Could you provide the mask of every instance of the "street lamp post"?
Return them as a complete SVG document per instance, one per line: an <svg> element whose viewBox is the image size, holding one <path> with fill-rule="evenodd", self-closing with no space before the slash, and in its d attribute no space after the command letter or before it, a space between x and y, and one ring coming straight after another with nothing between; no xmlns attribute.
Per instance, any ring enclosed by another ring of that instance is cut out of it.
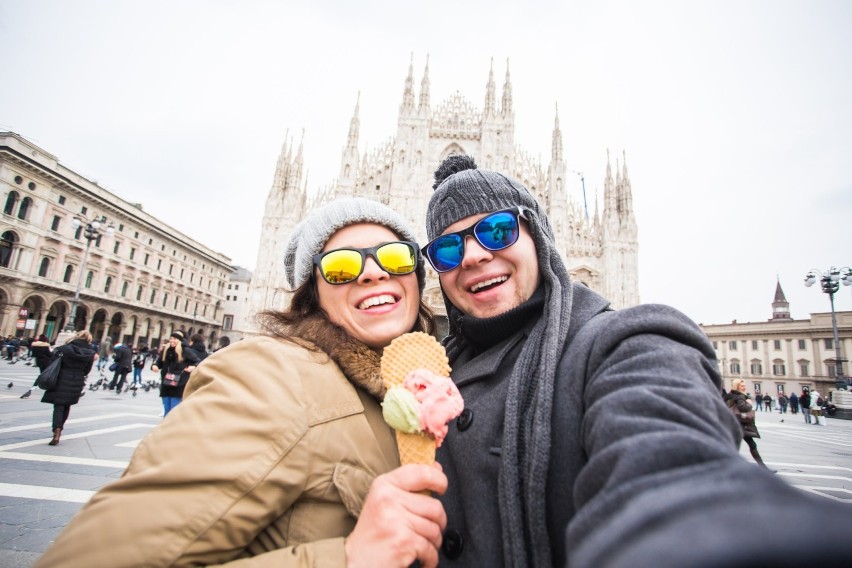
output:
<svg viewBox="0 0 852 568"><path fill-rule="evenodd" d="M852 285L852 269L845 267L839 269L832 266L828 271L824 272L814 269L810 270L806 275L804 282L806 287L810 287L819 279L822 291L828 295L830 300L836 365L835 364L836 388L842 388L846 387L846 382L843 377L839 337L834 304L834 295L839 289L839 285L842 280L844 286Z"/></svg>
<svg viewBox="0 0 852 568"><path fill-rule="evenodd" d="M115 231L111 222L107 227L103 227L107 217L103 216L94 220L90 220L86 218L81 219L75 216L72 221L72 227L76 230L85 223L85 228L83 232L83 236L87 241L83 258L78 276L78 280L69 317L65 326L64 331L74 333L76 316L79 303L81 289L83 281L83 277L86 270L91 243L102 234L111 237Z"/></svg>

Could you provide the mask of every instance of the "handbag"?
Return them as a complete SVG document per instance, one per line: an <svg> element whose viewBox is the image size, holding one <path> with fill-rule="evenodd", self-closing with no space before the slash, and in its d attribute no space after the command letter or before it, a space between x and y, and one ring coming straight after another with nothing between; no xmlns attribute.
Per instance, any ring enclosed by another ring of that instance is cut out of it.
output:
<svg viewBox="0 0 852 568"><path fill-rule="evenodd" d="M117 370L118 366L117 362L113 362L108 368L110 372L114 372Z"/></svg>
<svg viewBox="0 0 852 568"><path fill-rule="evenodd" d="M162 381L164 386L177 387L179 383L179 375L172 373L166 373Z"/></svg>
<svg viewBox="0 0 852 568"><path fill-rule="evenodd" d="M48 391L55 389L58 384L59 375L61 367L61 359L63 355L61 351L57 353L57 357L49 364L47 368L39 374L36 380L36 385L43 390Z"/></svg>

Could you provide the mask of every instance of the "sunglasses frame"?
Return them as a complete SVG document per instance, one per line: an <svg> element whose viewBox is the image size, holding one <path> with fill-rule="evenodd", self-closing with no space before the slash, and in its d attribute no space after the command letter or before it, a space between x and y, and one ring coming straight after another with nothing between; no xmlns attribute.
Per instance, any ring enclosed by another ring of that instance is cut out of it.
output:
<svg viewBox="0 0 852 568"><path fill-rule="evenodd" d="M416 242L399 240L382 243L373 247L362 248L352 247L343 247L319 253L312 256L312 260L314 267L318 268L321 276L324 281L331 285L342 285L354 282L362 275L366 264L367 257L372 257L378 266L389 275L396 276L404 276L416 272L420 261L420 251ZM352 279L344 282L330 282L326 277L321 265L322 260L325 256L338 251L354 251L360 253L361 257L361 265L360 270L356 276ZM410 247L413 252L414 260L414 264L411 271L402 273L394 272L387 269L378 258L378 249L391 244L404 244Z"/></svg>
<svg viewBox="0 0 852 568"><path fill-rule="evenodd" d="M468 227L459 231L443 234L435 238L420 249L421 254L426 258L434 270L439 273L447 273L459 267L463 260L466 249L466 236L472 236L478 244L487 250L494 252L507 249L517 243L518 238L512 243L504 247L496 248L491 248L481 242L476 234L475 229L478 225L488 218L501 213L505 213L509 212L515 215L520 237L520 220L523 219L527 221L530 219L525 214L529 209L522 206L515 206L513 207L499 210L489 213ZM457 235L461 238L462 244L462 250L461 259L457 265L451 268L444 270L439 270L436 266L429 252L429 248L440 239L452 235Z"/></svg>

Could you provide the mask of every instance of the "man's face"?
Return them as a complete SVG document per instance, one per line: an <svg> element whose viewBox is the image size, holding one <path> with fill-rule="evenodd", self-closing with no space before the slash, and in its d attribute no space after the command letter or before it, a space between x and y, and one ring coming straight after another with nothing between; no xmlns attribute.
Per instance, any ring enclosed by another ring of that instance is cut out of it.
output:
<svg viewBox="0 0 852 568"><path fill-rule="evenodd" d="M501 251L490 251L482 247L472 235L465 238L464 256L460 265L455 269L439 274L440 283L445 293L452 303L463 312L478 318L484 318L497 316L527 301L538 287L541 280L535 247L526 223L521 221L518 242ZM484 213L464 218L446 228L442 234L457 232L467 228L490 213Z"/></svg>

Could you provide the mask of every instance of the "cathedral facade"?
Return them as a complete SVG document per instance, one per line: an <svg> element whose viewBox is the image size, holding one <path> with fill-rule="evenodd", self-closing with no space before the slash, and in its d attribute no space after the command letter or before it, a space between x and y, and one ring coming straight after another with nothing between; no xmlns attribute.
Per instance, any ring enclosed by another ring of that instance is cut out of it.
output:
<svg viewBox="0 0 852 568"><path fill-rule="evenodd" d="M616 162L614 174L608 155L603 181L604 193L602 211L596 206L591 218L585 206L567 195L566 176L577 174L567 169L557 111L553 127L550 163L545 167L517 145L514 138L515 122L510 74L507 68L499 100L492 67L488 75L481 111L458 91L435 106L431 103L428 59L416 94L413 64L409 67L399 108L397 134L382 146L359 152L360 116L357 101L342 154L338 179L319 191L309 191L304 176L302 143L297 147L285 140L266 202L256 268L250 288L249 313L285 307L289 299L283 275L284 248L292 230L311 208L341 196L359 196L381 201L404 216L417 233L419 243L426 244L425 223L426 208L432 192L433 173L441 161L452 153L472 155L480 168L497 170L522 182L546 209L561 254L572 277L607 297L617 309L638 304L638 231L632 204L632 191L625 161ZM445 312L437 277L427 264L427 301L439 315Z"/></svg>

